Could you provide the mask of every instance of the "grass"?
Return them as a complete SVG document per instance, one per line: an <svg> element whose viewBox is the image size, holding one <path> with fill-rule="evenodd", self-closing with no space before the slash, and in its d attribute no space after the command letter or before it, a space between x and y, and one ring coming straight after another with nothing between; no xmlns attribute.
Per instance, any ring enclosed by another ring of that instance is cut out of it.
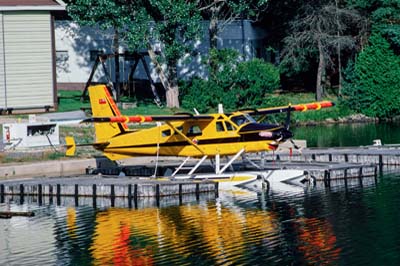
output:
<svg viewBox="0 0 400 266"><path fill-rule="evenodd" d="M59 112L63 112L79 110L82 108L90 108L90 104L87 100L82 102L81 99L82 92L80 91L74 91L60 90L58 93L58 100L59 98L58 106L58 110Z"/></svg>
<svg viewBox="0 0 400 266"><path fill-rule="evenodd" d="M90 109L90 103L88 99L82 101L81 99L82 91L74 91L60 90L58 94L59 94L59 99L58 112L74 111L82 109ZM172 114L176 112L182 112L182 109L159 108L156 104L149 102L139 102L136 107L129 109L121 109L122 114L127 115L159 115ZM126 97L122 97L121 102L134 102L131 98Z"/></svg>

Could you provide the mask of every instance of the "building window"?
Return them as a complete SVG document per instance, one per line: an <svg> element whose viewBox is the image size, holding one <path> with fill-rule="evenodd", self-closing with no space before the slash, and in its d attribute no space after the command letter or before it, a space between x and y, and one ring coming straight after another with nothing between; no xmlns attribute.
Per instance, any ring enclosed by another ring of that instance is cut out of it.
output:
<svg viewBox="0 0 400 266"><path fill-rule="evenodd" d="M61 50L63 51L56 51L56 61L57 63L62 62L67 62L69 58L68 51Z"/></svg>
<svg viewBox="0 0 400 266"><path fill-rule="evenodd" d="M90 61L95 61L98 56L99 55L104 54L104 51L100 49L101 50L90 50Z"/></svg>
<svg viewBox="0 0 400 266"><path fill-rule="evenodd" d="M69 68L69 64L68 62L69 58L68 51L60 50L61 51L56 51L56 63L57 75L70 72Z"/></svg>

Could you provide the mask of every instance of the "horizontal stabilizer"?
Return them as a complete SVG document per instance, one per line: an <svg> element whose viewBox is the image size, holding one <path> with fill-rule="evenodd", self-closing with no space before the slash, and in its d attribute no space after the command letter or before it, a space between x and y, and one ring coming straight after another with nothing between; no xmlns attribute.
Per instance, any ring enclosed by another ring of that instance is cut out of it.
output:
<svg viewBox="0 0 400 266"><path fill-rule="evenodd" d="M79 147L86 146L92 146L96 148L97 149L102 150L109 145L109 142L104 142L88 143L76 144L74 138L69 136L68 135L65 139L66 143L66 145L65 145L67 149L66 152L66 156L74 156L76 151L76 147L79 146Z"/></svg>
<svg viewBox="0 0 400 266"><path fill-rule="evenodd" d="M68 137L65 138L66 142L66 146L67 150L66 152L66 156L73 156L75 155L76 147L75 141L73 137L66 136Z"/></svg>

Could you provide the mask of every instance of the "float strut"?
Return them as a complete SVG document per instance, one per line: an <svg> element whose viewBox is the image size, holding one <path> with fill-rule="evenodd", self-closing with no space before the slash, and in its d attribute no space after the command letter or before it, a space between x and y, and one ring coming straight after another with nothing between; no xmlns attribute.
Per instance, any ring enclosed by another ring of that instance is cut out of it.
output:
<svg viewBox="0 0 400 266"><path fill-rule="evenodd" d="M187 162L190 158L191 157L187 157L175 171L171 176L172 177L174 177L182 168Z"/></svg>
<svg viewBox="0 0 400 266"><path fill-rule="evenodd" d="M189 176L193 174L197 169L204 161L207 157L207 155L204 155L200 161L196 164L188 174Z"/></svg>
<svg viewBox="0 0 400 266"><path fill-rule="evenodd" d="M215 173L220 174L222 174L228 167L232 165L232 164L245 150L244 148L240 150L236 155L232 157L230 161L221 169L219 170L218 168L218 172Z"/></svg>

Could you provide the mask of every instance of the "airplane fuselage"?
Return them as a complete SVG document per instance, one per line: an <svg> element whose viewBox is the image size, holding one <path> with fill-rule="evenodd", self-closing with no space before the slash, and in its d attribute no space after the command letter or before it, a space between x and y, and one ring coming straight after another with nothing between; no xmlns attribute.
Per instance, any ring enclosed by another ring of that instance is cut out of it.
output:
<svg viewBox="0 0 400 266"><path fill-rule="evenodd" d="M172 122L160 125L147 129L143 129L136 131L128 131L110 138L107 146L98 147L109 159L116 160L136 156L148 155L196 157L222 155L233 155L244 149L245 152L253 152L273 150L276 149L280 141L284 141L293 135L281 126L268 124L260 124L251 119L251 117L238 114L228 117L223 114L216 114L212 121L188 121ZM240 116L244 117L244 121L237 121Z"/></svg>

